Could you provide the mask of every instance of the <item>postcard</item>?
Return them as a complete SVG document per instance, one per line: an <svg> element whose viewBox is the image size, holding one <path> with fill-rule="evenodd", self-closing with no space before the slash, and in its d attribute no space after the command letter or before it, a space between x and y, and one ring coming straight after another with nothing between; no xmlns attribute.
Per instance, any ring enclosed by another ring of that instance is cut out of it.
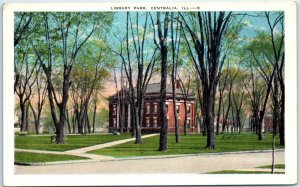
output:
<svg viewBox="0 0 300 187"><path fill-rule="evenodd" d="M162 3L10 3L4 4L3 70L4 172L4 186L27 186L146 185L268 185L297 184L297 114L296 5L294 1L272 2L180 2L167 1Z"/></svg>

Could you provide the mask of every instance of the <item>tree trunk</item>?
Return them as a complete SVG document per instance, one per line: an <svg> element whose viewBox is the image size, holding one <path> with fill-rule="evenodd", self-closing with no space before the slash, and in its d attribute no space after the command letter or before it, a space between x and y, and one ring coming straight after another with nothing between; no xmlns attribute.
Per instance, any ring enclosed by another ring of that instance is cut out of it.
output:
<svg viewBox="0 0 300 187"><path fill-rule="evenodd" d="M26 111L25 112L26 116L25 114L25 120L26 126L25 127L25 131L28 131L29 129L29 105L27 102L26 107Z"/></svg>
<svg viewBox="0 0 300 187"><path fill-rule="evenodd" d="M278 75L281 75L281 76L279 76L280 83L281 99L281 103L280 118L279 129L280 145L285 145L285 113L284 115L285 111L285 88L284 81L282 75L281 74Z"/></svg>
<svg viewBox="0 0 300 187"><path fill-rule="evenodd" d="M263 140L263 132L261 131L263 131L262 127L262 123L264 116L264 112L262 111L260 111L258 127L258 140Z"/></svg>
<svg viewBox="0 0 300 187"><path fill-rule="evenodd" d="M86 119L87 127L87 131L90 135L91 131L90 121L89 118L88 111L86 111Z"/></svg>
<svg viewBox="0 0 300 187"><path fill-rule="evenodd" d="M208 89L204 87L203 98L204 107L205 113L204 112L205 118L205 123L207 130L207 144L205 148L212 149L216 148L215 147L215 143L214 122L214 103L215 95L213 89Z"/></svg>
<svg viewBox="0 0 300 187"><path fill-rule="evenodd" d="M59 125L56 129L55 135L56 133L56 139L55 143L58 144L64 144L65 142L65 140L64 135L65 137L64 128L64 122L62 121L60 121Z"/></svg>
<svg viewBox="0 0 300 187"><path fill-rule="evenodd" d="M188 134L187 123L187 106L186 99L187 101L187 97L186 95L184 102L185 113L184 124L184 135L187 135ZM187 95L187 94L188 93L184 94Z"/></svg>
<svg viewBox="0 0 300 187"><path fill-rule="evenodd" d="M221 112L222 98L223 96L220 89L220 93L219 91L220 95L219 96L218 111L217 115L216 128L216 135L220 134L219 133L219 124L220 120Z"/></svg>
<svg viewBox="0 0 300 187"><path fill-rule="evenodd" d="M132 137L135 137L136 135L136 117L134 112L134 108L133 104L130 104L131 110L130 109L131 115L130 114L131 118L131 123L132 133Z"/></svg>
<svg viewBox="0 0 300 187"><path fill-rule="evenodd" d="M25 131L25 106L23 102L20 102L21 116L20 132L21 131Z"/></svg>
<svg viewBox="0 0 300 187"><path fill-rule="evenodd" d="M36 134L39 134L39 129L38 131L39 125L39 118L38 118L36 113L34 109L33 108L33 107L29 101L29 105L33 114L34 118L35 130Z"/></svg>
<svg viewBox="0 0 300 187"><path fill-rule="evenodd" d="M93 129L93 133L95 133L95 122L96 114L96 110L97 106L95 102L93 114L93 125L92 123Z"/></svg>
<svg viewBox="0 0 300 187"><path fill-rule="evenodd" d="M71 133L71 128L69 116L69 112L66 108L66 120L68 127L68 131L71 135L72 131Z"/></svg>
<svg viewBox="0 0 300 187"><path fill-rule="evenodd" d="M168 53L167 44L166 39L167 41L168 25L168 12L165 13L164 25L163 32L162 32L160 16L160 12L157 12L157 19L158 31L160 47L161 59L161 75L160 94L161 92L160 99L160 115L161 125L160 134L159 151L167 151L168 149L168 144L167 140L168 132L168 125L166 107L166 94L167 74L167 57Z"/></svg>
<svg viewBox="0 0 300 187"><path fill-rule="evenodd" d="M171 12L171 33L172 55L172 73L171 77L172 83L172 89L173 107L173 112L175 120L175 125L174 123L175 129L175 142L178 143L179 143L180 140L179 135L179 128L178 119L178 115L176 111L176 92L177 84L175 83L176 79L177 65L176 52L176 48L180 43L180 39L178 42L176 41L178 32L178 25L177 23L176 32L176 40L174 37L174 29L173 24L175 20L174 18L174 14L175 13Z"/></svg>
<svg viewBox="0 0 300 187"><path fill-rule="evenodd" d="M141 141L141 126L140 126L142 123L140 116L139 111L140 110L136 109L136 114L135 112L136 117L135 130L135 144L139 144L143 143Z"/></svg>

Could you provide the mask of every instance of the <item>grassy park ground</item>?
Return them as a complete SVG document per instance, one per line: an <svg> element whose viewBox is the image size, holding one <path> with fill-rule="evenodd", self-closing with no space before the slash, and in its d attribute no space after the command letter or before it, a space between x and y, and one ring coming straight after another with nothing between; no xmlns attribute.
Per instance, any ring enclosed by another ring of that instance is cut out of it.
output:
<svg viewBox="0 0 300 187"><path fill-rule="evenodd" d="M222 171L218 171L207 173L210 174L270 174L270 172L266 171L246 171L230 170L224 170ZM286 172L275 172L275 174L283 174Z"/></svg>
<svg viewBox="0 0 300 187"><path fill-rule="evenodd" d="M267 166L263 166L257 167L258 171L247 171L231 170L226 170L210 172L207 174L270 174L270 171L259 171L259 169L271 169L272 166L270 165L265 165ZM276 169L285 169L285 164L277 164L273 167ZM286 172L275 172L275 174L283 174Z"/></svg>
<svg viewBox="0 0 300 187"><path fill-rule="evenodd" d="M39 162L37 163L44 162L60 161L75 160L81 160L86 159L88 158L76 156L64 154L60 155L52 154L45 154L37 153L23 152L15 151L15 162L22 163L34 163Z"/></svg>
<svg viewBox="0 0 300 187"><path fill-rule="evenodd" d="M232 152L258 150L271 150L272 146L272 134L265 134L264 140L260 141L257 140L257 135L253 134L221 134L216 137L216 149L205 149L206 137L198 134L191 134L186 136L182 135L180 137L180 143L176 144L174 134L169 134L168 139L168 151L162 152L157 151L159 140L159 135L142 139L142 144L134 144L134 141L131 141L117 145L87 152L88 154L103 155L113 157L127 157L150 156L169 155L192 154L209 153ZM36 136L26 135L28 136L15 136L15 148L22 149L26 149L46 151L53 151L60 152L60 155L57 155L45 153L34 153L22 152L18 149L15 153L15 162L45 162L70 160L87 159L87 158L62 153L65 151L97 145L116 141L131 138L131 134L113 135L109 134L105 135L97 135L68 135L66 139L67 144L58 144L50 143L50 135ZM279 145L279 139L276 139L276 148L285 148Z"/></svg>
<svg viewBox="0 0 300 187"><path fill-rule="evenodd" d="M259 150L272 150L272 134L265 134L265 139L261 141L257 140L257 135L253 134L221 134L216 137L216 149L205 149L206 141L206 137L198 134L192 134L185 136L180 136L180 143L176 144L175 141L175 136L171 134L168 137L168 151L162 152L157 151L159 140L159 136L149 137L151 138L144 139L142 144L137 145L132 142L130 142L110 147L89 152L90 153L110 156L117 157L140 156L170 155L187 154L207 153L228 152L244 151ZM277 136L276 143L276 148L285 148L279 145L279 139Z"/></svg>
<svg viewBox="0 0 300 187"><path fill-rule="evenodd" d="M68 135L66 139L67 144L55 144L50 142L50 135L48 136L15 136L15 148L26 149L42 150L53 151L65 151L80 148L94 145L99 144L101 144L118 140L130 138L131 136L128 134L123 134L118 136L114 135L106 134L108 135Z"/></svg>

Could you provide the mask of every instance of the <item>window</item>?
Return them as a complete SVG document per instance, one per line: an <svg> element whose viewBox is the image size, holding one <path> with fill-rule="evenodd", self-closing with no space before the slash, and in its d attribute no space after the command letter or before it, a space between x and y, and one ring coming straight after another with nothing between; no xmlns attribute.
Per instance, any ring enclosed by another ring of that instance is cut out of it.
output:
<svg viewBox="0 0 300 187"><path fill-rule="evenodd" d="M168 104L166 104L166 113L168 113Z"/></svg>
<svg viewBox="0 0 300 187"><path fill-rule="evenodd" d="M113 127L116 127L116 118L113 118Z"/></svg>
<svg viewBox="0 0 300 187"><path fill-rule="evenodd" d="M157 109L157 103L154 103L154 114L158 113L157 112L158 107Z"/></svg>
<svg viewBox="0 0 300 187"><path fill-rule="evenodd" d="M179 115L180 111L180 105L176 105L176 111Z"/></svg>
<svg viewBox="0 0 300 187"><path fill-rule="evenodd" d="M113 105L113 115L116 115L116 105Z"/></svg>
<svg viewBox="0 0 300 187"><path fill-rule="evenodd" d="M187 114L190 114L191 110L191 106L189 104L187 107Z"/></svg>
<svg viewBox="0 0 300 187"><path fill-rule="evenodd" d="M146 106L146 114L150 114L150 103L147 103Z"/></svg>
<svg viewBox="0 0 300 187"><path fill-rule="evenodd" d="M157 118L155 117L154 116L153 121L154 127L157 127Z"/></svg>
<svg viewBox="0 0 300 187"><path fill-rule="evenodd" d="M187 128L190 128L190 119L187 119L187 123L185 124L187 124Z"/></svg>
<svg viewBox="0 0 300 187"><path fill-rule="evenodd" d="M146 127L150 127L150 120L148 116L146 119Z"/></svg>

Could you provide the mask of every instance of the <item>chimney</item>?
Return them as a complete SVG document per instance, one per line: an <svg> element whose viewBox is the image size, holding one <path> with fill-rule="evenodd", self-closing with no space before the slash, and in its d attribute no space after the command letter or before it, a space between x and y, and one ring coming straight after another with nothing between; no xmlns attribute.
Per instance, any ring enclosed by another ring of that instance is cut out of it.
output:
<svg viewBox="0 0 300 187"><path fill-rule="evenodd" d="M176 81L176 88L179 89L180 89L181 85L180 87L180 80L178 78Z"/></svg>

